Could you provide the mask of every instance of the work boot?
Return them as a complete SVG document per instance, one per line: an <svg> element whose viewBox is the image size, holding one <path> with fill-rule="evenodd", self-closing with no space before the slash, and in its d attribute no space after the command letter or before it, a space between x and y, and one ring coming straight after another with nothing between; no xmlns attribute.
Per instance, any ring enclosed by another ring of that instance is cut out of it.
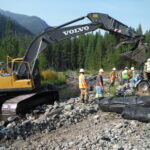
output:
<svg viewBox="0 0 150 150"><path fill-rule="evenodd" d="M84 99L82 99L81 102L84 103L85 103Z"/></svg>

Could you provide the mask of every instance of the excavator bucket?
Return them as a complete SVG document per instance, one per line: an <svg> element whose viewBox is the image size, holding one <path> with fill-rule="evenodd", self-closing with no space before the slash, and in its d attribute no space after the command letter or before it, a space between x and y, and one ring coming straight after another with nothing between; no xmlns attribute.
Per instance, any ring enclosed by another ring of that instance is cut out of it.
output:
<svg viewBox="0 0 150 150"><path fill-rule="evenodd" d="M128 59L132 60L141 64L145 62L146 60L146 51L147 47L146 43L138 42L140 43L136 44L136 46L131 50L129 50L125 52L120 54L120 56Z"/></svg>

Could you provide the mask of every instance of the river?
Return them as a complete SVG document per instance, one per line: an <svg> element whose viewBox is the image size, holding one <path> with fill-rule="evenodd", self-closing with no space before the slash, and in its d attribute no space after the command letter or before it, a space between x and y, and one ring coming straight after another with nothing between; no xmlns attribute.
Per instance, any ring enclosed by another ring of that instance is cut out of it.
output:
<svg viewBox="0 0 150 150"><path fill-rule="evenodd" d="M59 89L59 93L60 99L68 99L72 97L78 97L80 93L80 91L78 87L79 86L72 85L70 85L64 88Z"/></svg>

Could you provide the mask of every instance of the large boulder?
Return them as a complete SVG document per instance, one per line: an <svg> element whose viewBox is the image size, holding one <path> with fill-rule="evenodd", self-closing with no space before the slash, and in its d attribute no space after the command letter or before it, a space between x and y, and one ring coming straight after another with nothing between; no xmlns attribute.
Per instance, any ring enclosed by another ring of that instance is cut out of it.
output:
<svg viewBox="0 0 150 150"><path fill-rule="evenodd" d="M146 107L150 107L150 96L139 96L137 99L137 105L140 106Z"/></svg>
<svg viewBox="0 0 150 150"><path fill-rule="evenodd" d="M99 104L101 109L104 111L111 112L115 112L120 113L122 112L124 107L127 106L134 106L138 103L136 102L137 100L137 96L132 96L130 97L119 97L111 98L113 97L108 98L104 98L100 100Z"/></svg>
<svg viewBox="0 0 150 150"><path fill-rule="evenodd" d="M131 106L140 107L138 106L145 107L150 107L150 96L132 96L128 97L114 97L114 98L112 97L100 98L98 104L99 102L100 108L104 111L109 112L113 112L122 113L123 109L127 106Z"/></svg>
<svg viewBox="0 0 150 150"><path fill-rule="evenodd" d="M140 107L136 107L138 106L134 107L125 107L123 112L122 113L122 117L126 119L135 120L137 120L143 122L150 122L150 108Z"/></svg>

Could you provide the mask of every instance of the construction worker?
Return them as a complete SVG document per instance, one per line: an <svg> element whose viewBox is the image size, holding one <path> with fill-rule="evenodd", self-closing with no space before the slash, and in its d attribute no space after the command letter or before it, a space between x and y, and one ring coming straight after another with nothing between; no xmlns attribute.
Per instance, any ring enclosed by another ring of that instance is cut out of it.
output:
<svg viewBox="0 0 150 150"><path fill-rule="evenodd" d="M111 86L114 86L116 78L116 68L112 68L112 70L110 74L110 81L109 90Z"/></svg>
<svg viewBox="0 0 150 150"><path fill-rule="evenodd" d="M80 69L79 82L79 86L81 94L80 93L80 98L83 103L87 103L88 101L88 86L84 73L84 69Z"/></svg>
<svg viewBox="0 0 150 150"><path fill-rule="evenodd" d="M147 79L147 61L144 65L143 71L144 79L148 80Z"/></svg>
<svg viewBox="0 0 150 150"><path fill-rule="evenodd" d="M135 70L134 67L131 67L130 71L129 69L129 79L130 79L134 78L135 74Z"/></svg>
<svg viewBox="0 0 150 150"><path fill-rule="evenodd" d="M103 97L103 76L102 75L104 71L103 69L100 69L96 79L96 98Z"/></svg>
<svg viewBox="0 0 150 150"><path fill-rule="evenodd" d="M147 67L146 72L147 76L147 80L150 80L150 58L148 58L147 61Z"/></svg>
<svg viewBox="0 0 150 150"><path fill-rule="evenodd" d="M135 71L134 67L131 67L129 71L129 75L130 87L133 87L131 88L135 87L135 85L137 77L135 73Z"/></svg>
<svg viewBox="0 0 150 150"><path fill-rule="evenodd" d="M122 77L123 83L128 83L129 81L129 74L128 67L125 67L123 71L122 72Z"/></svg>

